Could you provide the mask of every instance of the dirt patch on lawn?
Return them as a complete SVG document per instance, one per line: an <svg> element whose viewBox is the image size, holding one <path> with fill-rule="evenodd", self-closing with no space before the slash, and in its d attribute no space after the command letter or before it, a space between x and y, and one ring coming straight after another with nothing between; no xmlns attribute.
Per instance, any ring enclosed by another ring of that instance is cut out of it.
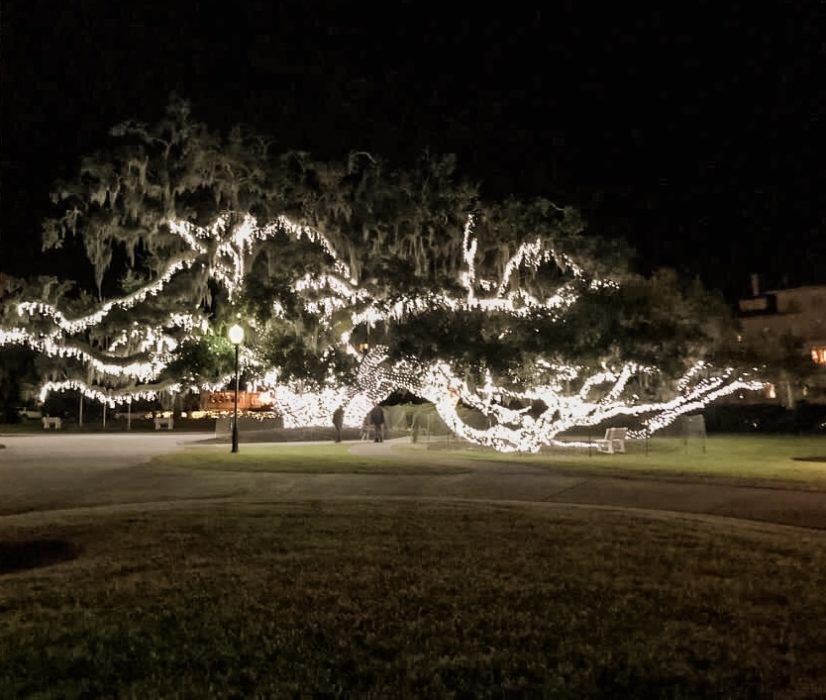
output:
<svg viewBox="0 0 826 700"><path fill-rule="evenodd" d="M37 540L4 542L0 540L0 575L31 569L44 567L72 560L78 557L80 551L78 547L72 543L64 540L43 539Z"/></svg>

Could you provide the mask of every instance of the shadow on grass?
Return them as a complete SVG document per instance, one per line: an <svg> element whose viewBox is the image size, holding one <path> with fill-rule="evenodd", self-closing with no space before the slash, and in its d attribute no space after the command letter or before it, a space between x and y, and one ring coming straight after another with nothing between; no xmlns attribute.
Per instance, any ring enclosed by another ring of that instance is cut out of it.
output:
<svg viewBox="0 0 826 700"><path fill-rule="evenodd" d="M80 552L79 548L70 542L63 540L44 539L40 540L0 542L0 575L26 570L45 567L76 559Z"/></svg>

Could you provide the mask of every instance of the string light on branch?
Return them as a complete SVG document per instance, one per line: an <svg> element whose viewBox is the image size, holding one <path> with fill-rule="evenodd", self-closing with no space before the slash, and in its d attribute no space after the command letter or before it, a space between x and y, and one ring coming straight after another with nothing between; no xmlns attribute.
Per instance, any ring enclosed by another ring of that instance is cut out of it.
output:
<svg viewBox="0 0 826 700"><path fill-rule="evenodd" d="M621 415L636 419L640 427L628 433L636 437L646 436L714 400L738 391L762 389L763 382L697 361L676 382L676 396L664 401L643 403L633 391L635 377L657 374L656 368L629 362L605 363L596 371L550 357L535 359L535 375L520 386L487 373L476 387L444 360L425 362L413 357L391 362L387 348L375 344L362 353L353 344L362 332L434 313L457 314L473 312L513 319L542 319L542 323L563 322L587 292L618 288L618 281L592 277L570 256L539 235L521 243L494 274L487 275L473 216L468 216L463 230L459 271L451 282L438 289L391 295L371 279L360 283L328 237L317 229L280 216L262 225L249 213L224 212L206 227L175 219L165 223L178 250L154 279L120 298L103 301L82 315L69 315L45 301L23 301L16 305L17 321L0 330L0 346L23 345L45 356L66 360L83 379L45 382L39 391L42 399L52 392L72 390L110 406L192 388L218 390L230 380L226 376L211 385L169 376L169 369L183 343L199 341L212 331L194 296L189 309L179 304L152 323L134 320L129 327L109 330L122 315L113 315L114 309L139 311L143 303L168 291L174 280L185 275L223 288L232 301L250 281L252 257L264 246L288 246L300 241L318 247L328 266L323 272L298 270L281 301L271 301L272 319L290 322L285 305L315 319L337 348L359 361L353 382L341 385L331 371L319 387L309 389L306 382L284 381L278 367L271 367L251 342L240 348L240 361L247 382L265 390L286 427L330 424L334 409L344 407L344 425L359 427L368 411L395 391L403 390L431 401L445 424L462 439L502 451L535 452L545 446L589 447L588 441L565 441L559 436L574 427L594 426ZM546 266L560 282L541 297L518 283ZM485 418L486 427L470 426L459 411L472 410ZM247 324L253 334L267 332L251 318ZM333 346L318 352L325 362L333 356ZM506 338L511 329L496 328L500 338Z"/></svg>

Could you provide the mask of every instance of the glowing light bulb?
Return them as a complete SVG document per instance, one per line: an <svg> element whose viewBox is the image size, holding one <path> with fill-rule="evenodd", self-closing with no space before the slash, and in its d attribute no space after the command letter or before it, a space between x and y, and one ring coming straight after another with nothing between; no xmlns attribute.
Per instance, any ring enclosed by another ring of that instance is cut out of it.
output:
<svg viewBox="0 0 826 700"><path fill-rule="evenodd" d="M233 324L228 330L228 335L229 339L233 344L238 345L242 343L244 339L244 328L237 324Z"/></svg>

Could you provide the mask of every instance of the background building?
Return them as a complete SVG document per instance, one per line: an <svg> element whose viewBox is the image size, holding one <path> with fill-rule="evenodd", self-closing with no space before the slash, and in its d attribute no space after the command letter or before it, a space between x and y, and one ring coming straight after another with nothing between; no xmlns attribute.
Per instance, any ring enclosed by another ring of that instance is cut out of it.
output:
<svg viewBox="0 0 826 700"><path fill-rule="evenodd" d="M776 380L768 389L765 398L779 401L790 407L800 400L826 404L826 284L773 290L760 293L755 275L753 279L753 296L739 301L740 341L759 357L763 357L777 367Z"/></svg>

